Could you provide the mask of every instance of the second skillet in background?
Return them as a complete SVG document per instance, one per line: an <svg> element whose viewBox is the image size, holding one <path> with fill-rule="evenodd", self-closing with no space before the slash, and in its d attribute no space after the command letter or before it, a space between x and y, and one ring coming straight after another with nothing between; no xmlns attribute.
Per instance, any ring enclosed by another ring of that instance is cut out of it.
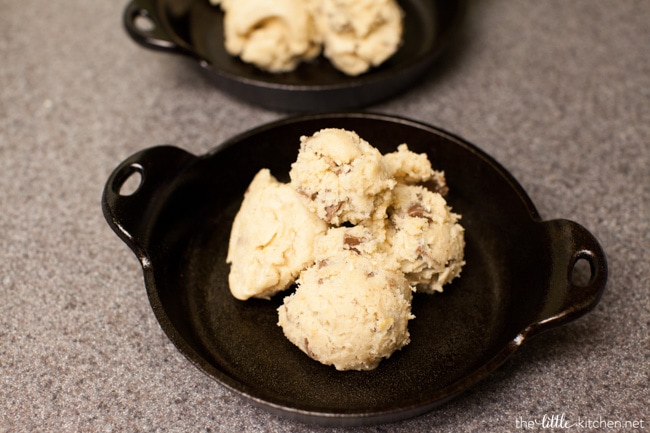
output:
<svg viewBox="0 0 650 433"><path fill-rule="evenodd" d="M400 0L400 5L404 11L404 28L403 43L395 55L379 67L357 77L347 76L333 67L328 60L321 56L311 62L302 64L292 72L277 74L265 72L232 56L225 50L223 31L223 13L219 7L213 6L206 0L132 0L127 6L123 16L125 28L134 41L145 47L188 56L222 90L244 101L267 108L288 111L329 111L364 107L397 95L413 85L433 64L447 46L461 24L466 5L465 1L425 0ZM143 19L148 21L148 27L138 23Z"/></svg>

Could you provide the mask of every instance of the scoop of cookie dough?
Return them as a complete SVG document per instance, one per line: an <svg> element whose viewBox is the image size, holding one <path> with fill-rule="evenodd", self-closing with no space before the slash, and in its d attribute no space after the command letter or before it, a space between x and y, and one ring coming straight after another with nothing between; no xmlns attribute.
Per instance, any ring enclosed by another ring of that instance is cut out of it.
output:
<svg viewBox="0 0 650 433"><path fill-rule="evenodd" d="M314 261L314 240L326 232L328 225L317 217L306 208L290 186L279 182L273 177L268 169L262 169L256 175L246 191L241 207L233 222L227 257L227 262L231 264L229 279L230 290L235 298L245 300L253 297L266 299L290 286L301 271Z"/></svg>
<svg viewBox="0 0 650 433"><path fill-rule="evenodd" d="M396 183L384 166L381 153L375 148L352 131L331 128L320 130L310 137L303 136L296 161L292 164L290 173L291 185L302 197L308 208L322 219L331 224L338 225L348 222L355 224L370 218L383 218L390 195L390 191Z"/></svg>
<svg viewBox="0 0 650 433"><path fill-rule="evenodd" d="M419 292L431 293L443 290L442 286L459 275L464 264L464 228L458 223L459 215L453 213L442 196L421 186L398 184L393 190L393 201L388 210L390 221L387 225L387 242L389 243L392 256L410 283L415 286Z"/></svg>
<svg viewBox="0 0 650 433"><path fill-rule="evenodd" d="M324 47L324 55L333 63L336 68L349 75L354 76L364 73L372 67L382 63L396 52L401 42L403 27L402 21L403 13L396 0L311 0L312 12L323 39Z"/></svg>
<svg viewBox="0 0 650 433"><path fill-rule="evenodd" d="M383 269L374 265L369 258L351 250L343 250L330 256L317 258L315 264L301 273L296 291L284 299L284 304L278 308L279 325L289 340L313 359L327 365L332 365L338 370L370 370L376 368L382 359L390 357L394 352L409 343L408 321L414 317L411 313L411 288L401 272Z"/></svg>
<svg viewBox="0 0 650 433"><path fill-rule="evenodd" d="M388 153L384 155L384 163L390 173L399 183L408 184L421 184L431 191L439 193L444 196L448 193L448 189L444 172L433 169L427 155L424 152L419 154L411 151L406 144L400 144L395 152Z"/></svg>
<svg viewBox="0 0 650 433"><path fill-rule="evenodd" d="M342 251L350 251L372 258L376 257L375 264L380 265L385 269L384 260L378 260L381 256L386 254L385 234L379 232L384 227L373 227L362 225L348 227L344 226L330 228L325 235L318 238L315 242L315 257L325 257L337 254Z"/></svg>
<svg viewBox="0 0 650 433"><path fill-rule="evenodd" d="M238 56L244 61L271 72L279 72L292 71L301 61L313 59L321 52L321 39L312 17L305 6L304 0L221 0L220 4L224 12L224 33L226 50L232 55Z"/></svg>

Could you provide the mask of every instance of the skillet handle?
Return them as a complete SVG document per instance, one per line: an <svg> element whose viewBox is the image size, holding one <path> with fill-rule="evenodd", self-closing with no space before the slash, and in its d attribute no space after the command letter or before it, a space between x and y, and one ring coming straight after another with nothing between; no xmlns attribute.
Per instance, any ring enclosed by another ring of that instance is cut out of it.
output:
<svg viewBox="0 0 650 433"><path fill-rule="evenodd" d="M189 51L174 41L172 36L167 33L163 28L160 17L158 16L155 0L132 0L125 9L123 16L123 21L126 31L134 41L147 48L165 51L180 54L189 54Z"/></svg>
<svg viewBox="0 0 650 433"><path fill-rule="evenodd" d="M556 219L541 223L545 233L551 258L551 272L548 291L544 300L542 308L537 318L527 330L528 336L566 323L579 317L593 309L597 304L605 289L608 273L606 256L601 246L594 236L582 226L575 222L563 219ZM588 264L589 272L588 281L580 281L579 268L580 262Z"/></svg>
<svg viewBox="0 0 650 433"><path fill-rule="evenodd" d="M125 160L111 173L104 187L102 198L102 208L104 216L110 226L115 232L135 253L145 267L149 261L146 249L146 244L151 226L150 222L172 183L186 167L198 158L182 149L169 145L152 147L136 153ZM136 186L133 181L138 182Z"/></svg>

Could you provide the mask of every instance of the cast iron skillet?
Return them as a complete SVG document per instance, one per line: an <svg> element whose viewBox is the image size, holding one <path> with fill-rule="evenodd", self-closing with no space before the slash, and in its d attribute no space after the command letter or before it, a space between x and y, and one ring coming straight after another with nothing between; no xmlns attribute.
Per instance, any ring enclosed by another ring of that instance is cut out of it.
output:
<svg viewBox="0 0 650 433"><path fill-rule="evenodd" d="M102 201L104 215L115 232L135 252L143 268L146 289L154 314L173 343L194 365L228 389L271 411L308 421L334 425L356 425L394 421L426 412L473 386L501 365L520 345L538 333L575 319L595 307L601 296L607 280L606 257L598 242L582 225L563 219L543 221L521 186L503 167L472 144L439 129L405 119L371 113L312 115L281 120L239 135L199 158L173 146L154 147L138 152L121 163L107 180ZM285 339L277 323L276 308L282 303L283 293L270 300L237 301L229 292L225 259L231 224L249 182L260 168L268 167L280 180L288 181L288 172L297 155L300 137L326 127L346 128L355 131L385 153L405 141L414 152L425 152L436 168L445 171L450 191L447 198L454 211L461 214L466 233L466 268L442 294L414 296L413 309L416 318L410 322L411 343L370 372L341 372L312 360ZM574 283L574 266L580 259L590 265L588 283ZM131 196L119 192L136 172L142 178L138 189Z"/></svg>
<svg viewBox="0 0 650 433"><path fill-rule="evenodd" d="M443 51L455 31L459 28L465 9L465 0L399 0L405 15L403 44L396 54L380 67L358 77L349 77L335 69L327 60L321 57L310 63L303 64L291 73L273 74L264 72L229 55L224 48L222 21L224 15L219 7L211 6L207 0L132 0L126 7L123 17L125 28L134 41L146 47L189 56L223 90L245 101L269 108L290 111L330 111L365 106L398 94L414 83ZM150 21L148 26L138 25L143 19Z"/></svg>

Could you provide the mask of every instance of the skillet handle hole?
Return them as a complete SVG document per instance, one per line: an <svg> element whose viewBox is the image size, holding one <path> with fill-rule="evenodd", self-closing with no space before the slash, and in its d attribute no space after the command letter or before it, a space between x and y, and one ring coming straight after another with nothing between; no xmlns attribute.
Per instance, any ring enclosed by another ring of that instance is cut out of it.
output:
<svg viewBox="0 0 650 433"><path fill-rule="evenodd" d="M577 287L587 287L591 285L595 277L595 269L591 255L583 253L577 256L570 271L569 276L570 282Z"/></svg>
<svg viewBox="0 0 650 433"><path fill-rule="evenodd" d="M142 184L143 179L142 172L142 167L136 164L130 166L123 176L118 189L118 195L125 197L130 196L136 193L139 189Z"/></svg>
<svg viewBox="0 0 650 433"><path fill-rule="evenodd" d="M138 15L134 17L133 22L135 28L139 31L143 33L149 33L153 31L156 27L155 23L151 17L145 12L141 11Z"/></svg>

